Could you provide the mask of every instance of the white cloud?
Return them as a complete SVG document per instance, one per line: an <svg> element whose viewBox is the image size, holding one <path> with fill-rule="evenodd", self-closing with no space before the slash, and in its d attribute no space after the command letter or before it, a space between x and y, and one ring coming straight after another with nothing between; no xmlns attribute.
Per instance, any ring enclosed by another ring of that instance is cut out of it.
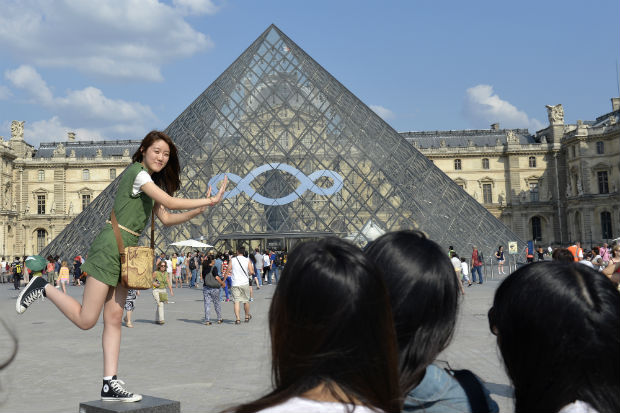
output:
<svg viewBox="0 0 620 413"><path fill-rule="evenodd" d="M40 75L32 66L22 65L14 70L7 70L5 73L5 77L12 82L15 87L23 89L30 93L37 103L47 105L51 103L53 99L51 91Z"/></svg>
<svg viewBox="0 0 620 413"><path fill-rule="evenodd" d="M388 120L393 119L396 117L394 113L390 110L382 106L378 105L369 105L369 107L383 119L387 121Z"/></svg>
<svg viewBox="0 0 620 413"><path fill-rule="evenodd" d="M212 15L218 12L220 7L215 4L212 0L173 0L173 4L183 13L199 15L205 14Z"/></svg>
<svg viewBox="0 0 620 413"><path fill-rule="evenodd" d="M39 121L25 127L30 134L26 139L32 139L36 142L62 139L64 140L68 131L74 131L84 136L86 140L114 137L140 136L145 130L150 129L157 119L149 106L134 102L130 102L120 99L111 99L105 96L101 90L91 86L80 90L68 90L65 97L55 97L45 81L33 67L23 65L16 69L5 72L5 77L17 88L25 90L35 102L52 111L55 115L50 120ZM69 128L66 124L74 125Z"/></svg>
<svg viewBox="0 0 620 413"><path fill-rule="evenodd" d="M463 109L463 113L469 121L473 128L488 128L490 124L499 122L501 128L525 128L533 130L538 130L544 127L543 123L534 118L530 118L525 112L519 110L513 105L507 101L501 99L494 91L491 85L480 84L467 89Z"/></svg>
<svg viewBox="0 0 620 413"><path fill-rule="evenodd" d="M209 37L199 32L184 20L184 14L181 10L156 0L60 0L52 2L47 0L3 0L3 10L0 14L0 48L20 61L44 67L70 67L86 73L104 77L158 81L164 80L160 68L166 63L190 56L213 47L213 43ZM210 1L179 0L181 7L194 13L216 13L217 7Z"/></svg>

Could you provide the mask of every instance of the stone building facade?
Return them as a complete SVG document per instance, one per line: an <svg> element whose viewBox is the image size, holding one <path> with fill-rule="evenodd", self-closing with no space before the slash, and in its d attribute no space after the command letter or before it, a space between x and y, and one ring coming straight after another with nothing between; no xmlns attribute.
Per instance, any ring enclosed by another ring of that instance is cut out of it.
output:
<svg viewBox="0 0 620 413"><path fill-rule="evenodd" d="M565 124L562 105L548 106L549 126L532 135L523 129L501 129L497 123L487 130L403 132L402 136L419 150L471 196L502 221L524 240L534 240L541 245L561 245L578 240L587 246L620 237L620 99L613 98L612 111L592 121L579 121L574 125ZM26 255L38 252L61 232L131 161L131 157L141 141L130 140L108 141L78 141L71 132L66 142L42 143L37 150L23 139L23 122L14 121L11 127L11 139L0 143L0 252L3 256Z"/></svg>
<svg viewBox="0 0 620 413"><path fill-rule="evenodd" d="M521 129L500 129L498 124L491 125L491 130L404 132L403 136L415 146L466 191L524 240L533 240L542 245L564 245L578 240L587 246L608 242L620 236L620 99L612 98L612 110L593 121L579 121L574 125L565 124L562 105L547 106L549 126L532 135Z"/></svg>

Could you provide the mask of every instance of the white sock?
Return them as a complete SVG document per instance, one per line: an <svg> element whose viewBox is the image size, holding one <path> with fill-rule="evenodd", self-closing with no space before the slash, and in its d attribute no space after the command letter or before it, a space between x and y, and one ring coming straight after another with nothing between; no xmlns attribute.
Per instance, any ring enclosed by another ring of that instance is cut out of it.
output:
<svg viewBox="0 0 620 413"><path fill-rule="evenodd" d="M103 380L107 380L108 381L112 379L114 377L112 376L105 376L104 375Z"/></svg>

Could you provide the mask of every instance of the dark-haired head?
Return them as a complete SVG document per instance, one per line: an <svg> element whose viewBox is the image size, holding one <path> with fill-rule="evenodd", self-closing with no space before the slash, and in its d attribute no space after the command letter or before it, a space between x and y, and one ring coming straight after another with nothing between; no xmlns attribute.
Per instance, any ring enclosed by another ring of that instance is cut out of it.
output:
<svg viewBox="0 0 620 413"><path fill-rule="evenodd" d="M459 296L459 285L452 263L437 244L418 231L399 231L383 235L368 246L365 251L365 255L376 263L384 275L391 301L399 352L399 363L401 392L405 394L417 385L423 377L425 369L450 342L455 327Z"/></svg>
<svg viewBox="0 0 620 413"><path fill-rule="evenodd" d="M574 257L572 253L567 249L563 248L555 248L557 249L553 250L552 256L552 260L562 262L574 262Z"/></svg>
<svg viewBox="0 0 620 413"><path fill-rule="evenodd" d="M388 296L380 273L358 248L340 238L327 238L300 244L291 252L274 294L269 312L269 322L272 347L272 373L275 390L254 402L237 407L236 412L254 412L322 387L334 399L346 403L360 403L389 412L400 411L398 384L396 345Z"/></svg>
<svg viewBox="0 0 620 413"><path fill-rule="evenodd" d="M180 166L176 147L169 136L163 132L159 131L153 130L144 137L137 151L133 154L132 158L133 162L142 162L146 151L154 143L159 140L163 140L169 146L170 154L167 162L165 166L162 170L151 175L154 183L171 196L177 191L180 185Z"/></svg>
<svg viewBox="0 0 620 413"><path fill-rule="evenodd" d="M489 316L490 329L498 336L497 340L507 372L515 388L515 409L517 413L534 411L557 412L564 406L576 400L587 402L599 412L620 412L620 394L617 387L620 382L620 295L611 282L602 274L578 263L551 262L539 262L522 267L507 277L497 289Z"/></svg>

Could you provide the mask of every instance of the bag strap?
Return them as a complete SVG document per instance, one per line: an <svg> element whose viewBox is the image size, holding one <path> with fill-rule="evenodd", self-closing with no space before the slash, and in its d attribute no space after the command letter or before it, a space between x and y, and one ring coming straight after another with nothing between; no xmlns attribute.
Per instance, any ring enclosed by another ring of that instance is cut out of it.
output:
<svg viewBox="0 0 620 413"><path fill-rule="evenodd" d="M235 257L235 258L239 264L239 265L242 269L244 273L248 278L250 277L247 272L243 267L243 266L240 262L237 255L236 257Z"/></svg>
<svg viewBox="0 0 620 413"><path fill-rule="evenodd" d="M461 370L450 370L453 376L459 383L465 392L469 401L472 412L489 412L490 410L482 385L473 373L470 370L465 369Z"/></svg>
<svg viewBox="0 0 620 413"><path fill-rule="evenodd" d="M112 226L115 236L119 253L124 256L124 244L122 239L118 222L115 215L114 209L112 209L111 216L111 222ZM154 250L154 210L152 210L151 219L151 227L150 248Z"/></svg>

